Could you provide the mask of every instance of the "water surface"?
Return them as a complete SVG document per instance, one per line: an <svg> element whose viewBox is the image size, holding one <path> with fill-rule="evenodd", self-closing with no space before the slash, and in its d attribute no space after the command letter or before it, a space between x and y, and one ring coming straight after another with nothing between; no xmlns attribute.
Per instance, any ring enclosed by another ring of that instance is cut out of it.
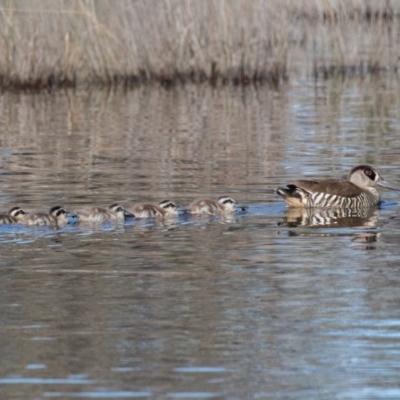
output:
<svg viewBox="0 0 400 400"><path fill-rule="evenodd" d="M128 206L138 201L158 201L169 198L184 206L197 197L228 195L249 206L249 211L230 218L192 218L185 216L167 221L133 220L122 226L71 226L61 229L0 226L0 392L2 398L141 398L204 399L213 398L352 399L399 398L400 277L400 202L398 193L382 190L383 206L357 215L287 211L282 200L273 193L274 188L296 178L341 177L358 163L372 163L387 180L400 185L399 94L397 81L351 81L320 84L299 81L281 91L259 88L220 88L188 87L175 90L144 88L128 92L60 92L44 94L3 94L0 98L0 162L2 211L18 204L29 210L44 210L59 203L72 210L85 205L107 205L116 201Z"/></svg>

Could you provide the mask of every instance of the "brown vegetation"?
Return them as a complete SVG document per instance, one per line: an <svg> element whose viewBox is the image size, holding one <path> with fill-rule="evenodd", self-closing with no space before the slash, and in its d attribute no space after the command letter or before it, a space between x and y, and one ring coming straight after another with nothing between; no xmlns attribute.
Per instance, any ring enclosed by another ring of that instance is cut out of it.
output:
<svg viewBox="0 0 400 400"><path fill-rule="evenodd" d="M315 78L328 78L334 75L358 75L371 74L384 71L394 73L398 71L400 3L395 0L380 1L354 0L214 0L136 0L101 1L91 0L2 0L0 4L0 88L45 88L82 85L127 86L154 81L168 84L198 82L245 84L263 82L278 84L288 79Z"/></svg>

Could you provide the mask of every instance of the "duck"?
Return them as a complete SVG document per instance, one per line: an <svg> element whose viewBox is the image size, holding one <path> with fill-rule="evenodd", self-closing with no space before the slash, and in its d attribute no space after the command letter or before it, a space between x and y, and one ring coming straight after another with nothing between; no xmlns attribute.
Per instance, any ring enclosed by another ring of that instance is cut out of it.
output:
<svg viewBox="0 0 400 400"><path fill-rule="evenodd" d="M380 203L380 196L375 186L379 186L393 190L400 190L399 188L384 180L377 170L370 165L358 165L351 169L346 179L299 180L294 181L290 183L285 187L278 187L275 192L284 199L288 207L317 208L350 208L352 209L374 207Z"/></svg>
<svg viewBox="0 0 400 400"><path fill-rule="evenodd" d="M60 227L64 226L69 223L69 218L74 216L74 214L67 211L64 207L60 206L55 206L51 207L48 213L30 213L26 212L22 207L16 206L9 210L8 216L16 223L32 226L46 226L44 225Z"/></svg>
<svg viewBox="0 0 400 400"><path fill-rule="evenodd" d="M106 208L102 207L93 207L75 211L79 221L79 222L98 223L110 222L111 223L124 223L126 218L133 218L134 216L132 213L125 209L118 203L113 203Z"/></svg>
<svg viewBox="0 0 400 400"><path fill-rule="evenodd" d="M16 223L18 223L17 219L13 217L10 213L6 213L8 214L0 214L0 225L18 224Z"/></svg>
<svg viewBox="0 0 400 400"><path fill-rule="evenodd" d="M177 204L170 200L163 200L157 205L149 203L139 203L132 206L129 210L136 218L152 218L156 217L161 218L178 216L181 209Z"/></svg>
<svg viewBox="0 0 400 400"><path fill-rule="evenodd" d="M209 199L198 199L194 201L189 205L188 209L191 214L199 214L218 215L231 214L239 210L244 211L249 207L238 204L232 197L228 196L220 196L217 200Z"/></svg>
<svg viewBox="0 0 400 400"><path fill-rule="evenodd" d="M16 224L17 222L16 220L8 215L4 214L0 214L0 225Z"/></svg>
<svg viewBox="0 0 400 400"><path fill-rule="evenodd" d="M20 223L27 215L29 213L22 208L18 206L15 206L9 210L8 215L15 223Z"/></svg>

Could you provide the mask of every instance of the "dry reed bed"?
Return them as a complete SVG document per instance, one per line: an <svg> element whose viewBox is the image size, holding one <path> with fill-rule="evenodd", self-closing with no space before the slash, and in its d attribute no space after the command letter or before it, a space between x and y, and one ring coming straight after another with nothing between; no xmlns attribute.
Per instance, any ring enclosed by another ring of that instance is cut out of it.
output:
<svg viewBox="0 0 400 400"><path fill-rule="evenodd" d="M86 85L122 85L126 86L155 81L170 84L184 82L237 83L267 82L278 84L288 79L315 78L328 78L334 75L361 75L382 72L398 73L400 2L393 0L382 1L352 0L168 0L120 0L116 1L76 0L2 0L0 4L0 88L41 88Z"/></svg>

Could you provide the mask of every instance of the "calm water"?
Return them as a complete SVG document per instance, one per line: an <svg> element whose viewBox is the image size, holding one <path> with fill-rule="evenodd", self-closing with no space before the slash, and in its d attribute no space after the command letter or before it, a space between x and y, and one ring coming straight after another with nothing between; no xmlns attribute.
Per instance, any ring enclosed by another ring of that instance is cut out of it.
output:
<svg viewBox="0 0 400 400"><path fill-rule="evenodd" d="M0 227L0 397L10 399L82 398L261 399L353 399L400 398L400 194L382 189L383 207L353 216L328 213L287 212L282 200L273 193L273 188L297 177L340 177L358 163L372 163L386 179L400 186L400 82L379 81L311 83L299 82L279 92L266 88L217 89L189 87L170 91L154 88L127 92L64 92L36 95L3 94L0 98L0 172L2 211L18 204L29 210L45 210L60 203L70 210L86 205L107 205L116 201L128 206L138 201L158 201L169 197L184 206L199 196L216 197L226 194L249 206L248 212L227 219L182 217L165 223L144 220L120 226L88 227L73 225L57 231L48 228Z"/></svg>

